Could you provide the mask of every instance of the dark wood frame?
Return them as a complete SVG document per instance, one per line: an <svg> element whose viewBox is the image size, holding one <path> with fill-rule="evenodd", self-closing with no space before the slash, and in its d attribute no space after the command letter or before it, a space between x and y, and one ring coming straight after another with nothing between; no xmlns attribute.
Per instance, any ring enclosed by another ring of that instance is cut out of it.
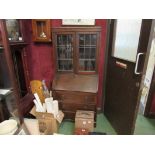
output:
<svg viewBox="0 0 155 155"><path fill-rule="evenodd" d="M2 46L2 35L0 30L0 51L3 47Z"/></svg>
<svg viewBox="0 0 155 155"><path fill-rule="evenodd" d="M110 33L110 27L111 19L109 19L107 20L106 29L106 43L105 47L104 62L103 77L103 84L102 89L103 87L102 96L102 100L101 100L103 104L102 103L101 108L102 112L104 112L104 108L105 98L106 84L107 78L106 80L107 75L107 71L108 59L109 43Z"/></svg>
<svg viewBox="0 0 155 155"><path fill-rule="evenodd" d="M32 25L33 37L33 41L36 42L51 42L51 30L50 26L51 28L50 19L32 19ZM45 22L45 24L47 35L46 33L47 37L45 38L41 38L37 36L37 22Z"/></svg>
<svg viewBox="0 0 155 155"><path fill-rule="evenodd" d="M28 65L26 61L27 61L27 53L25 47L22 51L22 55L21 53L23 65L25 78L26 86L28 92L31 92L30 85L29 87L30 83L30 77L28 69Z"/></svg>
<svg viewBox="0 0 155 155"><path fill-rule="evenodd" d="M27 59L26 49L25 48L27 44L26 43L22 43L22 44L17 43L17 44L14 45L14 47L11 43L10 46L11 44L10 48L11 46L11 51L12 53L16 52L16 49L19 53L20 51L21 58L23 69L24 76L25 80L26 91L29 92L30 92L29 81L30 83L29 74L27 63L26 60L27 62L26 58Z"/></svg>
<svg viewBox="0 0 155 155"><path fill-rule="evenodd" d="M92 27L92 26L88 27L60 27L56 28L58 27L52 29L53 33L52 37L54 41L56 44L56 34L72 34L73 36L73 46L74 50L73 55L73 73L78 74L87 74L85 75L92 74L97 74L98 72L98 64L99 58L98 54L99 56L100 44L100 37L101 27L97 26ZM90 72L78 71L78 65L79 67L78 62L79 62L78 59L79 52L78 51L78 34L81 34L79 33L86 34L97 34L97 45L96 49L97 47L96 58L96 67L95 71ZM54 45L54 55L53 53L55 60L55 72L59 72L60 73L58 70L57 62L56 45L55 43ZM66 71L62 71L62 73L70 73L69 71L65 72Z"/></svg>
<svg viewBox="0 0 155 155"><path fill-rule="evenodd" d="M13 89L15 96L17 105L18 115L19 113L19 118L21 125L23 122L23 117L21 113L20 101L19 90L16 77L15 73L14 68L11 52L11 50L9 44L8 37L7 33L5 20L0 20L1 29L2 39L3 44L4 48L4 53L8 67L10 76L11 77L11 81L13 88Z"/></svg>
<svg viewBox="0 0 155 155"><path fill-rule="evenodd" d="M52 32L94 32L92 31L96 32L100 32L101 31L101 27L99 26L95 26L91 27L93 26L85 27L80 27L74 26L76 27L70 27L66 26L64 27L58 27L52 28Z"/></svg>

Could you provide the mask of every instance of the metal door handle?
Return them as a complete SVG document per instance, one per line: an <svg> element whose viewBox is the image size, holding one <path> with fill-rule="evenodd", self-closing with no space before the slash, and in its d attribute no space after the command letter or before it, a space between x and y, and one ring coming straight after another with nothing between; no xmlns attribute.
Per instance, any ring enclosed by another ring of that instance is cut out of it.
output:
<svg viewBox="0 0 155 155"><path fill-rule="evenodd" d="M135 68L135 71L134 71L136 75L142 74L140 73L142 72L138 72L137 69L138 69L139 57L142 55L144 55L144 53L138 53L137 56Z"/></svg>

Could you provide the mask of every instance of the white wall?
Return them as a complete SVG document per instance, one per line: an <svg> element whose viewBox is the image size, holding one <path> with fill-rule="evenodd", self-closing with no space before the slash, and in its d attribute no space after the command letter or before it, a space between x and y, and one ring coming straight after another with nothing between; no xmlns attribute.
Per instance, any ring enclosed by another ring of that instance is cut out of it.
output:
<svg viewBox="0 0 155 155"><path fill-rule="evenodd" d="M141 105L143 108L143 114L145 109L146 104L149 91L152 78L155 64L155 39L153 39L151 45L150 53L148 61L148 63L145 76L144 79L144 85L142 90L141 101L140 99ZM154 31L155 33L155 30Z"/></svg>

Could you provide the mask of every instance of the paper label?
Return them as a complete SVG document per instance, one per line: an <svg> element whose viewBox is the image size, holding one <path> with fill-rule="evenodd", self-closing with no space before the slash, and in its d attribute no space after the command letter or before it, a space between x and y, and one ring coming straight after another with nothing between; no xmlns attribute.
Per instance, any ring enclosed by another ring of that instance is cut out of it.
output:
<svg viewBox="0 0 155 155"><path fill-rule="evenodd" d="M19 41L22 41L22 37L19 37Z"/></svg>
<svg viewBox="0 0 155 155"><path fill-rule="evenodd" d="M84 126L86 123L86 121L83 121Z"/></svg>

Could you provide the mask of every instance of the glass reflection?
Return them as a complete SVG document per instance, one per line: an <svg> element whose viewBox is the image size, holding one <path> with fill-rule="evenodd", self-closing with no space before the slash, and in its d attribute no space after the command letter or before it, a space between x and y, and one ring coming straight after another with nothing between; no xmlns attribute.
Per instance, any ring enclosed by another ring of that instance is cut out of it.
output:
<svg viewBox="0 0 155 155"><path fill-rule="evenodd" d="M97 39L97 35L95 34L80 34L79 37L79 70L82 71L90 72L91 71L95 71L96 63L95 64L96 54Z"/></svg>
<svg viewBox="0 0 155 155"><path fill-rule="evenodd" d="M11 80L8 67L6 61L4 54L4 51L1 50L0 53L0 134L15 134L19 126L19 116L18 111L17 104L14 92L14 88L13 90L11 83ZM14 126L15 124L14 128L9 128L8 126L6 130L5 127L7 123L15 123Z"/></svg>
<svg viewBox="0 0 155 155"><path fill-rule="evenodd" d="M15 19L6 19L6 26L8 34L8 39L11 41L21 41L22 39L20 29L19 21Z"/></svg>

